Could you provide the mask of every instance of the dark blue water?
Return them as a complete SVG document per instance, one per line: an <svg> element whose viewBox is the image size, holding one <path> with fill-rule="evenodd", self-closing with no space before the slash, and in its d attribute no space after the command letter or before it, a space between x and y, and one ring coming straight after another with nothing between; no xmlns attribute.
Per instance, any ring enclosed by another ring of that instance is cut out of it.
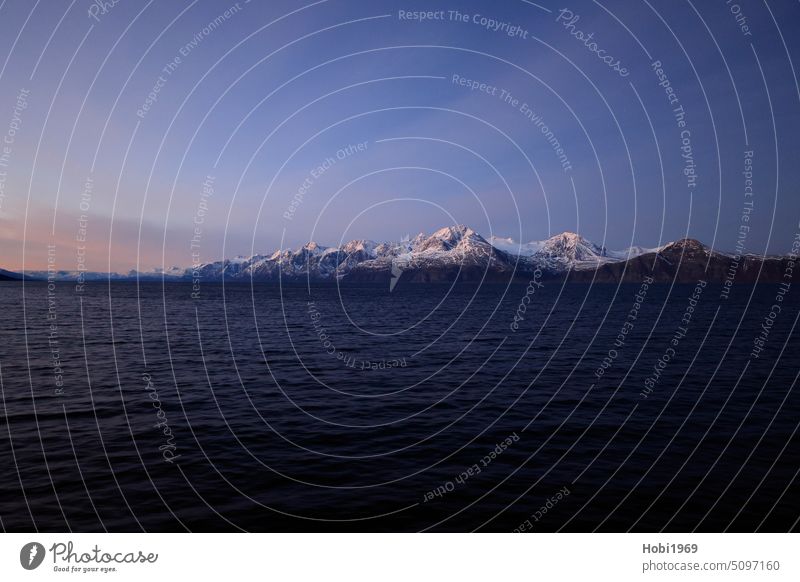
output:
<svg viewBox="0 0 800 582"><path fill-rule="evenodd" d="M629 316L640 286L495 286L476 288L440 286L347 289L204 284L198 300L187 284L91 284L78 294L70 283L58 282L49 297L46 283L0 284L4 321L0 336L2 391L0 426L0 517L4 530L140 531L227 530L282 531L288 530L609 531L782 531L797 529L800 407L796 293L785 295L773 317L778 287L735 287L730 299L720 299L720 287L707 286L692 304L693 285L649 287L634 320ZM766 318L771 321L758 358L750 354Z"/></svg>

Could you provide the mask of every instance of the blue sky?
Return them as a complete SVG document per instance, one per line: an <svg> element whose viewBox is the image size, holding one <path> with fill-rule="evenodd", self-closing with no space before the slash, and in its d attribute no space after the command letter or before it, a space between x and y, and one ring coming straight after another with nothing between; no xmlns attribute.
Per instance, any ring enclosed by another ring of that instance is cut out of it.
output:
<svg viewBox="0 0 800 582"><path fill-rule="evenodd" d="M798 230L800 97L791 63L800 61L797 34L800 4L787 2L569 2L396 2L392 1L252 2L149 2L121 0L102 13L93 2L9 1L0 6L0 132L6 137L21 90L29 91L16 121L0 202L0 265L9 268L43 268L48 244L57 244L59 269L74 269L78 247L84 246L89 269L122 271L191 263L193 235L202 260L262 252L315 240L328 245L355 238L394 239L458 222L483 232L528 241L571 229L609 247L652 246L688 235L723 249L733 249L745 225L747 252L786 252ZM651 64L659 61L686 114L682 128ZM421 22L400 17L400 11L439 11L440 19ZM745 197L744 157L752 150L753 196ZM685 129L697 178L693 189L686 180ZM624 77L601 60L596 49L620 62L630 73ZM454 83L453 76L487 84L485 92ZM552 132L547 135L525 115L526 107ZM155 87L159 93L146 112L140 111ZM501 29L489 30L480 18L496 20ZM754 203L746 223L742 217L746 201ZM91 202L84 194L87 177L92 179ZM514 36L503 33L511 25L521 31ZM210 175L214 193L203 192ZM553 140L564 150L560 162Z"/></svg>

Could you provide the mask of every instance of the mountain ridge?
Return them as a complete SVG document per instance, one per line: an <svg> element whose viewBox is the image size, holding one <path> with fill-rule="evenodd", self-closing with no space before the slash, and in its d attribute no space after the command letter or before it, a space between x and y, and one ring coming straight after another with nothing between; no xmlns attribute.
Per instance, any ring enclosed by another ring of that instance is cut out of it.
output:
<svg viewBox="0 0 800 582"><path fill-rule="evenodd" d="M311 241L296 249L279 249L269 253L202 263L189 268L175 267L147 272L132 271L127 274L83 272L83 280L136 280L219 281L226 280L283 281L304 280L367 283L391 283L392 289L401 279L404 283L425 282L528 280L534 274L546 278L562 278L577 282L632 282L651 277L658 281L694 281L703 276L720 283L728 278L741 281L780 280L783 265L789 258L751 255L737 256L714 250L695 239L684 238L654 248L634 247L614 252L573 232L565 231L541 241L515 243L512 239L493 236L486 238L467 225L452 225L438 230L429 235L421 233L412 238L408 236L398 241L379 242L359 238L331 248ZM55 278L74 281L82 274L60 270ZM33 271L17 277L46 277L46 273Z"/></svg>

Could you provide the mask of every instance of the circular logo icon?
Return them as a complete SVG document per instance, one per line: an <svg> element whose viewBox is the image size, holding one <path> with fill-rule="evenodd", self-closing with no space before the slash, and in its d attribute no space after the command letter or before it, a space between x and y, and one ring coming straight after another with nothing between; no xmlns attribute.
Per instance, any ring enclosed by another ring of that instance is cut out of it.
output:
<svg viewBox="0 0 800 582"><path fill-rule="evenodd" d="M27 570L33 570L40 566L45 557L45 549L42 544L35 542L30 542L23 546L20 552L20 562L23 568Z"/></svg>

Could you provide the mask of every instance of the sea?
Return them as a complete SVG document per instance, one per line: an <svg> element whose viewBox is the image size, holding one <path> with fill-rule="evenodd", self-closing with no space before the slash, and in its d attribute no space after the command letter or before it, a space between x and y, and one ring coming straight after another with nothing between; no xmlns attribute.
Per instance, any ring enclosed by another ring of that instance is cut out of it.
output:
<svg viewBox="0 0 800 582"><path fill-rule="evenodd" d="M527 284L400 284L395 287L257 283L93 282L80 287L69 281L0 283L0 525L4 531L41 532L322 531L588 532L797 531L800 517L800 393L798 389L800 292L782 285L734 285L729 293L719 285L634 283L595 285L534 280Z"/></svg>

